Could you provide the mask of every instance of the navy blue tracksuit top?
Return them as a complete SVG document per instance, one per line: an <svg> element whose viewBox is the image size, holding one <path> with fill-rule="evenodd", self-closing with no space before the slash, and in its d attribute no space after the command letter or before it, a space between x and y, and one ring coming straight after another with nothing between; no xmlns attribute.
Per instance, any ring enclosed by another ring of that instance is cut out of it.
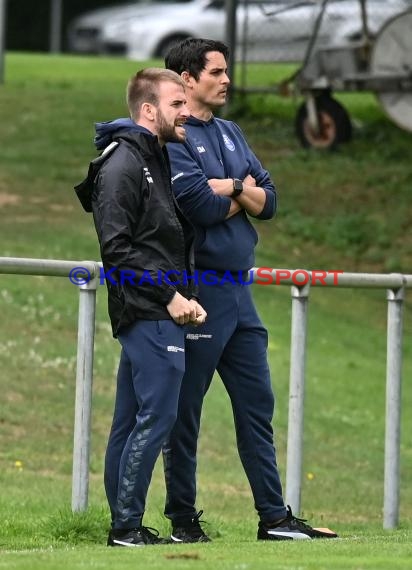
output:
<svg viewBox="0 0 412 570"><path fill-rule="evenodd" d="M249 173L256 181L256 185L264 189L266 194L266 202L262 212L255 218L268 220L274 216L276 209L276 191L269 175L248 145L239 126L232 122L214 117L206 122L190 116L185 125L187 139L185 143L171 143L167 145L171 164L173 189L179 205L186 216L196 228L195 255L196 268L220 272L231 271L248 271L254 264L254 249L258 239L256 232L244 210L226 219L232 200L228 197L214 194L207 181L213 178L237 178L243 180Z"/></svg>

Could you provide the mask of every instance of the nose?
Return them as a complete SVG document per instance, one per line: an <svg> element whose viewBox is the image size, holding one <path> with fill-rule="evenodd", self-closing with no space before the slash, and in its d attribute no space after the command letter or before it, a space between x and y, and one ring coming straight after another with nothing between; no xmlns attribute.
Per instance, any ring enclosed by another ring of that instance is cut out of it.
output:
<svg viewBox="0 0 412 570"><path fill-rule="evenodd" d="M223 77L222 82L223 84L228 85L230 84L230 79L226 72Z"/></svg>
<svg viewBox="0 0 412 570"><path fill-rule="evenodd" d="M189 108L186 103L182 108L181 111L181 115L186 118L188 118L190 116L190 112Z"/></svg>

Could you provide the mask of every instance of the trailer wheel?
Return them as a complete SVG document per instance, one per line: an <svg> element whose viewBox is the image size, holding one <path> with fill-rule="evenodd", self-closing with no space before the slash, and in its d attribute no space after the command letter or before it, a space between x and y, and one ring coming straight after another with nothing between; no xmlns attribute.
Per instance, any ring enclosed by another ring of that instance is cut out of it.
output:
<svg viewBox="0 0 412 570"><path fill-rule="evenodd" d="M299 108L295 120L295 128L296 134L302 145L306 148L312 147L318 149L333 149L342 143L349 142L352 137L352 125L348 114L344 107L336 100L328 95L322 95L315 98L320 130L318 133L314 132L309 123L307 110L305 101Z"/></svg>

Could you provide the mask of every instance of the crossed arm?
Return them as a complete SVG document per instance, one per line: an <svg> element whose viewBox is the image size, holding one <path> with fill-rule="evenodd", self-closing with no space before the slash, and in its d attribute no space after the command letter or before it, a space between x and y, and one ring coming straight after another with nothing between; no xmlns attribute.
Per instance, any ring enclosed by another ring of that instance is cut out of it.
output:
<svg viewBox="0 0 412 570"><path fill-rule="evenodd" d="M259 215L263 210L266 200L266 194L264 189L256 186L256 181L249 173L243 181L243 191L235 198L231 198L231 205L228 213L226 217L229 218L243 209L249 214L253 216ZM233 190L233 180L231 179L209 179L208 182L210 187L215 194L218 195L230 197Z"/></svg>

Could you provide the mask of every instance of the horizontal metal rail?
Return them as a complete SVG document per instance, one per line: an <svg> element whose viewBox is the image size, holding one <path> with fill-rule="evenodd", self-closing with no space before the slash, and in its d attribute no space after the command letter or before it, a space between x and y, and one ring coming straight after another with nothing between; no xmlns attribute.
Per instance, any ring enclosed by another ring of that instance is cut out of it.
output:
<svg viewBox="0 0 412 570"><path fill-rule="evenodd" d="M387 342L385 446L383 526L387 529L397 527L399 520L400 447L401 391L402 367L402 329L404 294L406 289L412 287L412 274L397 274L352 273L346 272L297 269L278 269L263 267L255 267L249 272L254 284L269 285L291 285L292 307L291 354L289 400L286 481L286 501L296 512L300 511L302 476L305 378L308 304L311 288L320 286L352 288L386 289L388 307ZM74 261L5 257L0 257L0 274L14 274L51 276L84 279L84 283L78 286L80 298L79 304L73 461L72 498L73 511L86 510L88 503L89 465L91 425L91 406L95 320L96 292L99 281L101 263L93 261Z"/></svg>
<svg viewBox="0 0 412 570"><path fill-rule="evenodd" d="M5 257L0 257L0 273L5 274L15 274L32 275L53 276L68 277L72 271L78 268L83 268L89 271L91 277L97 277L100 270L98 262L90 261L72 261L44 259L23 258Z"/></svg>

